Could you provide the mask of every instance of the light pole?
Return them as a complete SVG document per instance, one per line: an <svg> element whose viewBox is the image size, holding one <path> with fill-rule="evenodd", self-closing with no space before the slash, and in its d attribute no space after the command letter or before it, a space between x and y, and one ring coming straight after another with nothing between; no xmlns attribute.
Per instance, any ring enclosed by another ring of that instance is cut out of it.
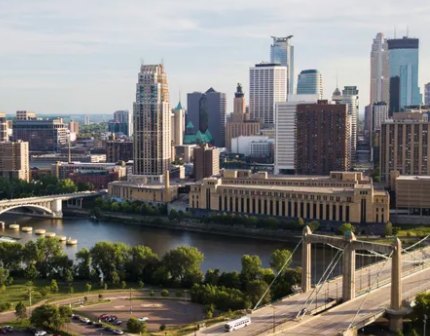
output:
<svg viewBox="0 0 430 336"><path fill-rule="evenodd" d="M428 315L424 314L424 318L423 320L424 326L423 335L426 336L426 326L427 316Z"/></svg>
<svg viewBox="0 0 430 336"><path fill-rule="evenodd" d="M130 287L130 304L129 309L131 315L132 313L132 305L131 290L132 290Z"/></svg>

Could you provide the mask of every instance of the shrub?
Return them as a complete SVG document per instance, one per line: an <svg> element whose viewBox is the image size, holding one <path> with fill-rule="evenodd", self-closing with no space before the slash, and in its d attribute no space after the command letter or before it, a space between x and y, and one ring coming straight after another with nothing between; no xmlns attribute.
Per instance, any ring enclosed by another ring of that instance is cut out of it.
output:
<svg viewBox="0 0 430 336"><path fill-rule="evenodd" d="M166 329L166 325L165 324L161 324L159 328L160 331L165 331Z"/></svg>
<svg viewBox="0 0 430 336"><path fill-rule="evenodd" d="M152 298L155 294L153 290L150 291L150 295Z"/></svg>
<svg viewBox="0 0 430 336"><path fill-rule="evenodd" d="M145 282L139 281L138 285L140 289L143 289L145 284L143 283Z"/></svg>
<svg viewBox="0 0 430 336"><path fill-rule="evenodd" d="M7 302L9 303L6 303L0 304L0 312L4 312L10 310L12 306L11 303Z"/></svg>
<svg viewBox="0 0 430 336"><path fill-rule="evenodd" d="M164 297L168 297L169 295L169 291L165 289L161 291L161 296Z"/></svg>
<svg viewBox="0 0 430 336"><path fill-rule="evenodd" d="M135 318L134 319L133 317L129 319L127 323L127 330L132 333L145 333L147 329L146 324L145 322L141 322Z"/></svg>

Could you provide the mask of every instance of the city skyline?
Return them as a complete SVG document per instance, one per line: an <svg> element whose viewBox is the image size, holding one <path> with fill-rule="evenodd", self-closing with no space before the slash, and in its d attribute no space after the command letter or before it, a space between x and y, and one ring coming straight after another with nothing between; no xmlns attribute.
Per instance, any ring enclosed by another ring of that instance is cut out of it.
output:
<svg viewBox="0 0 430 336"><path fill-rule="evenodd" d="M398 0L376 4L366 1L357 10L351 1L342 3L326 2L317 4L305 1L298 4L271 3L262 5L255 1L238 1L233 4L222 1L209 5L190 0L179 3L167 0L155 4L150 13L145 11L146 3L130 0L120 6L108 1L103 6L82 1L72 4L48 0L37 4L29 2L10 3L3 14L4 19L0 24L0 34L9 46L0 52L2 78L0 84L1 109L8 113L26 109L42 113L98 113L109 113L121 109L132 109L136 69L142 58L146 64L159 63L163 57L170 79L172 105L176 104L180 90L184 102L186 93L212 86L227 94L228 112L232 112L233 85L239 81L248 88L248 68L254 64L270 60L271 35L294 35L295 59L295 73L308 68L318 68L324 77L324 92L331 93L336 86L336 74L339 74L339 86L357 85L361 91L360 104L362 110L369 100L369 46L376 33L382 32L389 38L394 38L394 24L397 29L397 38L405 35L409 25L409 36L420 38L420 89L430 80L424 75L430 71L430 65L424 62L430 55L430 37L425 36L425 20L430 8L424 0L417 0L413 9ZM357 25L346 25L353 18ZM237 49L238 39L242 47ZM315 48L319 54L315 58Z"/></svg>

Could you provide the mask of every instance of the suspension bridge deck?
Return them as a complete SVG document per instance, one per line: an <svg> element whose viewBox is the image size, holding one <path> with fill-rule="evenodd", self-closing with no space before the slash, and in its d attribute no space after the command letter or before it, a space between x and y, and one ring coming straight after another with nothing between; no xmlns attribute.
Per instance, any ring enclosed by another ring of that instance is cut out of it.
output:
<svg viewBox="0 0 430 336"><path fill-rule="evenodd" d="M254 311L251 316L252 322L248 327L234 331L234 336L247 336L270 335L274 332L282 334L307 336L328 335L336 335L346 329L353 319L364 298L364 294L370 287L374 288L368 296L362 310L355 320L353 325L358 325L366 320L371 324L371 317L378 313L383 313L390 303L390 293L391 263L382 261L356 271L355 280L357 284L356 288L358 295L363 294L357 298L330 309L326 298L340 299L342 295L342 277L335 278L321 286L316 300L309 301L310 293L301 293L288 297L282 301L267 305ZM404 254L402 268L403 278L403 294L405 298L412 297L416 294L430 287L428 283L426 288L425 280L430 274L430 269L421 270L430 264L417 265L418 260L429 259L430 247L416 252ZM225 335L224 322L197 332L199 336L207 335L212 336L218 336ZM300 320L296 320L297 312L306 307L311 314L314 309L322 310L328 307L326 312L316 316L305 316ZM424 279L421 285L419 279Z"/></svg>

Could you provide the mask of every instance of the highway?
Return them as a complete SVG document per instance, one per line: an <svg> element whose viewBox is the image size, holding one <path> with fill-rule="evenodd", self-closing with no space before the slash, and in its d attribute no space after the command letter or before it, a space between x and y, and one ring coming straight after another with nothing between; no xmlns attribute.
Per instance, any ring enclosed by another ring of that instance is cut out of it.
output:
<svg viewBox="0 0 430 336"><path fill-rule="evenodd" d="M291 326L294 327L300 324L294 320L297 314L303 307L311 294L311 292L303 294L301 293L290 297L281 302L278 302L264 307L255 311L250 315L252 323L247 327L234 331L234 336L255 336L268 331L281 324L291 321ZM356 270L356 291L367 291L369 281L372 287L383 286L391 277L391 259L384 266L384 261L374 264L361 270ZM329 298L340 299L342 290L342 278L340 277L331 280L320 289L318 297L308 308L309 312L317 307L321 308L326 305L325 298ZM340 305L325 314L333 313L342 316L339 320L339 329L336 324L335 327L340 332L344 326L346 328L357 310L351 310L349 306L354 302L359 302L365 296L362 296L357 299L345 304ZM403 254L402 270L405 276L406 272L420 269L422 267L410 262L419 259L429 258L429 248L421 251L416 251L412 253ZM201 336L205 335L216 336L225 335L223 322L198 332L197 335ZM330 333L326 334L313 327L305 326L304 330L312 329L311 333L305 334L300 332L301 335L331 335ZM320 315L315 317L307 316L301 322L323 320ZM333 315L328 315L327 323L331 325ZM377 290L379 292L385 290L390 291L390 286ZM385 301L381 302L377 299L380 307L386 305ZM405 284L404 289L409 288ZM377 279L380 272L379 281Z"/></svg>
<svg viewBox="0 0 430 336"><path fill-rule="evenodd" d="M60 199L65 200L73 198L88 197L101 194L103 193L99 191L84 191L82 192L70 193L54 195L39 196L33 197L23 198L19 198L7 200L4 200L0 201L0 206L14 204L14 203L18 203L20 204L25 201L30 202L36 202L51 201L55 199Z"/></svg>

